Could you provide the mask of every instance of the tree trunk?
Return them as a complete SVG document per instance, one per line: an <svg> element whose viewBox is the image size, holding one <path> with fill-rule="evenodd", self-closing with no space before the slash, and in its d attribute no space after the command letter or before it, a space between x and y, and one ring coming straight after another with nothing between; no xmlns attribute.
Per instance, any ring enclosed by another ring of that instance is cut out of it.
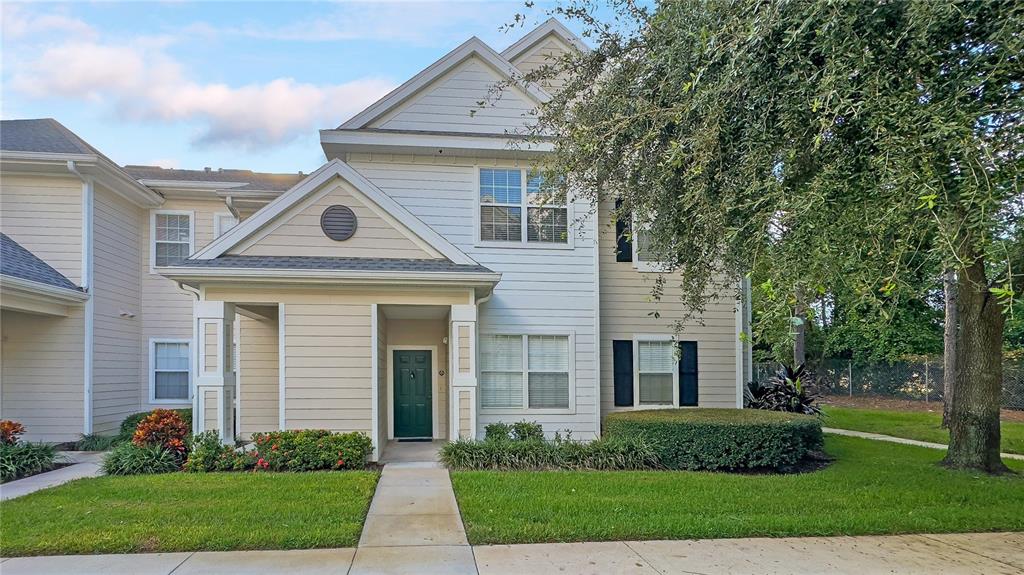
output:
<svg viewBox="0 0 1024 575"><path fill-rule="evenodd" d="M806 363L806 343L805 345L807 316L801 288L797 287L795 295L796 301L794 323L793 367L795 368Z"/></svg>
<svg viewBox="0 0 1024 575"><path fill-rule="evenodd" d="M988 289L983 258L979 256L965 260L971 262L958 273L957 297L956 301L960 320L956 354L956 371L950 417L950 443L944 464L953 468L981 470L990 473L1001 473L1009 471L1000 458L1000 409L1002 386L1002 346L1004 319L1000 304Z"/></svg>
<svg viewBox="0 0 1024 575"><path fill-rule="evenodd" d="M956 342L959 322L956 299L956 273L952 270L947 270L944 275L943 282L945 302L945 312L943 366L943 412L942 427L948 429L949 425L956 372Z"/></svg>

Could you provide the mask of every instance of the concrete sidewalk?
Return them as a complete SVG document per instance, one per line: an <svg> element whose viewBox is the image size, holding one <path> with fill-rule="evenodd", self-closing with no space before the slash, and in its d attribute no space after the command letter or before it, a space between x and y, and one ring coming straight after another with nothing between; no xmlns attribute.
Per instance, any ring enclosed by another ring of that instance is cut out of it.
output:
<svg viewBox="0 0 1024 575"><path fill-rule="evenodd" d="M628 574L649 575L720 574L751 575L812 574L829 573L859 575L893 574L910 575L1018 575L1024 572L1024 533L994 533L849 537L721 539L709 540L577 543L464 547L473 559L467 566L461 559L441 564L437 562L453 546L437 545L435 553L424 555L425 546L390 547L388 553L372 553L360 564L358 556L369 548L273 551L217 552L18 558L5 559L0 565L2 575L113 574L167 575L291 573L318 574L467 572L482 575L541 575L555 572L562 575Z"/></svg>
<svg viewBox="0 0 1024 575"><path fill-rule="evenodd" d="M948 449L948 445L939 443L935 443L903 438L881 434L834 428L822 428L823 432L833 434L896 443L921 447L944 450ZM1024 460L1024 455L1005 453L1000 453L1003 459Z"/></svg>
<svg viewBox="0 0 1024 575"><path fill-rule="evenodd" d="M95 477L100 475L100 464L103 454L102 452L59 452L71 465L47 472L3 484L0 488L0 501L22 496L40 490L56 486L77 479L88 477Z"/></svg>

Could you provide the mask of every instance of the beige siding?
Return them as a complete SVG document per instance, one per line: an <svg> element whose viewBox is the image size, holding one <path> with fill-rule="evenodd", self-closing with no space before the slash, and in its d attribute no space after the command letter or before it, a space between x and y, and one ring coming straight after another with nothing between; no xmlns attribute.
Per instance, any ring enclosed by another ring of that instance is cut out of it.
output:
<svg viewBox="0 0 1024 575"><path fill-rule="evenodd" d="M417 320L395 319L387 321L387 344L393 346L412 346L419 345L437 347L437 365L431 366L437 380L433 395L437 401L438 407L437 411L439 438L447 438L448 380L447 375L448 371L447 367L448 347L444 342L447 332L448 321L444 318L433 320ZM389 373L387 382L389 386L393 378ZM385 408L381 413L388 412ZM442 371L446 375L439 375Z"/></svg>
<svg viewBox="0 0 1024 575"><path fill-rule="evenodd" d="M478 58L471 57L425 88L399 108L373 123L370 127L397 130L423 130L502 134L507 132L520 131L526 123L534 121L529 113L533 106L528 96L517 89L505 89L499 98L494 99L493 87L504 79L487 64ZM481 101L489 102L483 106L479 106Z"/></svg>
<svg viewBox="0 0 1024 575"><path fill-rule="evenodd" d="M469 326L461 325L458 329L459 370L460 373L469 373L471 364L470 359L470 335Z"/></svg>
<svg viewBox="0 0 1024 575"><path fill-rule="evenodd" d="M615 232L609 205L602 205L600 216L600 313L601 401L603 414L615 410L613 398L613 384L612 341L618 339L631 340L635 334L674 334L674 321L684 319L682 306L679 302L680 288L670 280L666 283L664 296L660 302L653 302L650 293L658 274L637 272L632 266L632 262L615 262ZM735 291L723 291L716 301L710 302L700 319L688 320L678 338L698 342L698 402L700 407L735 407L737 399L736 350L737 344ZM650 314L656 311L661 315L657 319Z"/></svg>
<svg viewBox="0 0 1024 575"><path fill-rule="evenodd" d="M211 322L203 325L204 330L203 369L204 372L218 372L217 357L217 325Z"/></svg>
<svg viewBox="0 0 1024 575"><path fill-rule="evenodd" d="M140 278L135 262L140 258L139 238L149 213L101 186L96 186L94 194L94 267L93 271L94 295L93 432L104 434L116 433L124 417L141 409L140 391L148 394L148 378L140 378L140 368L148 359L148 352L140 345L142 332Z"/></svg>
<svg viewBox="0 0 1024 575"><path fill-rule="evenodd" d="M383 211L345 182L337 182L322 196L300 210L253 244L240 246L238 253L245 255L282 256L328 256L410 258L427 259L434 255L427 252L396 227L396 223L387 220ZM326 236L320 226L320 218L325 209L333 205L343 205L352 209L357 219L357 228L353 237L343 241L335 241Z"/></svg>
<svg viewBox="0 0 1024 575"><path fill-rule="evenodd" d="M204 403L204 431L219 430L218 417L218 411L217 392L212 390L205 391L203 399Z"/></svg>
<svg viewBox="0 0 1024 575"><path fill-rule="evenodd" d="M390 415L387 409L387 403L389 380L387 369L388 360L387 355L388 333L388 322L383 312L378 307L377 316L377 388L378 392L377 401L378 418L376 434L376 440L381 454L388 438L388 422Z"/></svg>
<svg viewBox="0 0 1024 575"><path fill-rule="evenodd" d="M5 175L0 183L0 230L60 272L77 285L81 285L82 233L82 184L79 179L70 177Z"/></svg>
<svg viewBox="0 0 1024 575"><path fill-rule="evenodd" d="M569 52L570 48L554 34L550 34L521 54L511 62L526 75L545 66L557 66L559 63L558 59ZM563 73L541 82L541 86L550 92L557 92L563 87L567 78L567 74Z"/></svg>
<svg viewBox="0 0 1024 575"><path fill-rule="evenodd" d="M278 338L279 330L277 321L264 321L237 316L239 326L239 381L238 388L240 419L239 427L241 436L247 439L253 432L278 430L279 424L279 389Z"/></svg>
<svg viewBox="0 0 1024 575"><path fill-rule="evenodd" d="M469 439L471 427L471 394L467 391L459 391L459 434L461 439Z"/></svg>
<svg viewBox="0 0 1024 575"><path fill-rule="evenodd" d="M83 431L84 419L84 307L71 307L69 317L55 317L27 314L5 310L0 313L0 337L2 344L0 351L0 418L18 421L28 429L25 439L33 441L63 442L76 440Z"/></svg>

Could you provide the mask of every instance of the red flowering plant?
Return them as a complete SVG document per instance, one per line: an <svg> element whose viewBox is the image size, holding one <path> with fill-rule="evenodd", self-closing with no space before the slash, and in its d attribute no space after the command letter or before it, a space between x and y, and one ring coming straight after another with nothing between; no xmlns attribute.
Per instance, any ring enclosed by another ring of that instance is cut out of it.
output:
<svg viewBox="0 0 1024 575"><path fill-rule="evenodd" d="M364 433L334 433L324 430L293 430L253 434L257 470L284 471L301 471L351 469L358 469L363 467L368 456L372 450L372 442Z"/></svg>
<svg viewBox="0 0 1024 575"><path fill-rule="evenodd" d="M132 443L139 447L150 446L160 446L183 457L187 450L186 443L190 430L179 414L172 410L162 409L156 409L139 423L132 437Z"/></svg>
<svg viewBox="0 0 1024 575"><path fill-rule="evenodd" d="M19 437L25 433L25 427L18 422L11 420L0 420L0 444L7 445L13 445L18 443Z"/></svg>

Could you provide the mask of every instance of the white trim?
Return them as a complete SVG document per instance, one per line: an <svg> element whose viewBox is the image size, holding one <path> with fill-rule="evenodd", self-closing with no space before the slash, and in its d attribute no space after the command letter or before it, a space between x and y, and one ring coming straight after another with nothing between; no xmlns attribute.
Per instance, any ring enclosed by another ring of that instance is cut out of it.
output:
<svg viewBox="0 0 1024 575"><path fill-rule="evenodd" d="M745 306L743 296L743 283L742 279L737 286L739 293L736 300L735 317L735 356L736 400L736 408L743 408L744 362L744 348L743 339L744 310Z"/></svg>
<svg viewBox="0 0 1024 575"><path fill-rule="evenodd" d="M83 371L83 397L84 409L83 434L93 433L94 383L94 362L95 347L94 343L95 317L95 298L89 297L85 302L84 310ZM95 291L93 283L94 267L94 229L95 193L93 179L82 177L82 238L81 285L84 291L91 294ZM69 168L76 172L72 162L69 162Z"/></svg>
<svg viewBox="0 0 1024 575"><path fill-rule="evenodd" d="M278 333L279 393L278 397L279 405L279 430L287 430L286 411L286 325L285 305L283 302L278 304Z"/></svg>
<svg viewBox="0 0 1024 575"><path fill-rule="evenodd" d="M377 303L372 303L371 308L371 426L372 450L372 460L377 461L381 453L379 423L379 388L380 384L379 363L379 312Z"/></svg>
<svg viewBox="0 0 1024 575"><path fill-rule="evenodd" d="M582 51L589 51L589 47L576 35L553 16L538 26L501 52L501 56L510 61L514 60L552 33L565 43Z"/></svg>
<svg viewBox="0 0 1024 575"><path fill-rule="evenodd" d="M157 273L156 269L165 269L160 266L156 266L156 223L157 215L185 215L189 217L189 254L191 255L195 250L195 212L191 210L178 210L150 209L149 250L149 272L153 274Z"/></svg>
<svg viewBox="0 0 1024 575"><path fill-rule="evenodd" d="M234 221L234 225L231 226L232 228L238 225L239 221L234 215L229 212L217 212L213 214L213 238L215 239L219 237L229 230L223 230L221 222L222 218L229 218Z"/></svg>
<svg viewBox="0 0 1024 575"><path fill-rule="evenodd" d="M272 223L276 218L336 177L342 178L379 207L393 217L407 229L454 263L476 265L475 261L435 231L413 215L379 188L346 163L338 159L333 159L301 182L235 227L192 256L197 259L213 259L227 252Z"/></svg>
<svg viewBox="0 0 1024 575"><path fill-rule="evenodd" d="M477 336L495 335L520 336L522 341L523 408L488 408L480 407L479 413L485 415L523 415L546 414L575 415L577 411L576 407L576 334L574 329L568 329L525 327L510 327L484 330L480 332ZM542 335L568 337L568 408L530 408L528 390L529 386L528 351L528 336L544 336ZM477 388L481 386L478 380ZM473 354L475 358L475 349Z"/></svg>
<svg viewBox="0 0 1024 575"><path fill-rule="evenodd" d="M431 386L432 438L437 440L440 436L438 417L439 401L439 394L437 389L438 373L438 366L437 361L438 349L437 345L390 345L386 346L387 360L387 371L386 376L387 388L388 440L395 439L394 430L394 351L431 351Z"/></svg>
<svg viewBox="0 0 1024 575"><path fill-rule="evenodd" d="M507 80L511 81L538 105L547 102L552 97L537 84L521 82L517 79L522 77L522 73L507 60L478 38L474 36L359 113L342 124L338 129L357 129L364 128L396 108L470 57L477 56Z"/></svg>
<svg viewBox="0 0 1024 575"><path fill-rule="evenodd" d="M632 340L633 356L633 386L634 402L633 409L670 409L679 407L679 371L678 367L672 370L672 392L673 398L671 404L640 404L640 364L638 351L640 342L659 342L663 341L676 342L675 336L670 334L633 334Z"/></svg>
<svg viewBox="0 0 1024 575"><path fill-rule="evenodd" d="M603 409L604 404L602 396L603 392L601 374L601 316L600 293L600 248L599 209L595 208L592 221L593 225L593 264L594 270L593 274L594 280L593 301L594 323L594 359L593 366L595 382L595 411L596 425L594 434L596 438L602 437Z"/></svg>
<svg viewBox="0 0 1024 575"><path fill-rule="evenodd" d="M148 399L150 404L157 405L180 404L191 402L195 396L193 385L195 380L191 367L188 371L188 379L189 381L187 398L166 399L157 399L155 396L155 375L156 371L155 360L155 352L156 344L161 343L171 343L178 344L183 343L187 345L189 356L189 365L193 366L193 358L197 357L193 352L193 343L191 339L183 338L171 338L149 337L149 357L148 370L149 390Z"/></svg>
<svg viewBox="0 0 1024 575"><path fill-rule="evenodd" d="M542 207L561 208L566 210L566 243L550 242L528 241L528 217L530 205L527 191L530 168L523 168L476 165L474 174L475 178L474 192L475 196L475 203L473 220L474 230L474 247L483 248L571 250L575 248L575 235L572 224L575 220L574 201L567 197L564 205L552 204L546 204L532 207L538 208ZM500 207L517 207L521 210L520 215L520 241L485 240L481 239L481 208L486 205ZM507 203L495 203L485 204L481 203L480 182L480 174L483 169L491 170L520 171L520 200L519 204Z"/></svg>
<svg viewBox="0 0 1024 575"><path fill-rule="evenodd" d="M58 287L43 283L7 275L0 275L0 288L3 292L12 291L16 295L29 298L33 300L50 302L48 301L55 300L63 304L76 305L91 299L90 294L71 289Z"/></svg>
<svg viewBox="0 0 1024 575"><path fill-rule="evenodd" d="M305 269L296 270L279 269L175 266L158 268L159 273L169 278L184 280L194 279L205 280L213 278L238 278L254 282L279 282L283 280L295 280L324 281L337 284L339 280L347 280L352 283L373 284L402 284L409 283L456 284L460 286L492 286L500 280L502 274L494 273L435 272L410 272Z"/></svg>
<svg viewBox="0 0 1024 575"><path fill-rule="evenodd" d="M554 150L554 144L548 141L539 141L518 137L514 134L476 134L388 130L389 131L337 129L320 131L321 144L328 156L333 157L352 152L441 155L447 157L525 158L538 156Z"/></svg>

